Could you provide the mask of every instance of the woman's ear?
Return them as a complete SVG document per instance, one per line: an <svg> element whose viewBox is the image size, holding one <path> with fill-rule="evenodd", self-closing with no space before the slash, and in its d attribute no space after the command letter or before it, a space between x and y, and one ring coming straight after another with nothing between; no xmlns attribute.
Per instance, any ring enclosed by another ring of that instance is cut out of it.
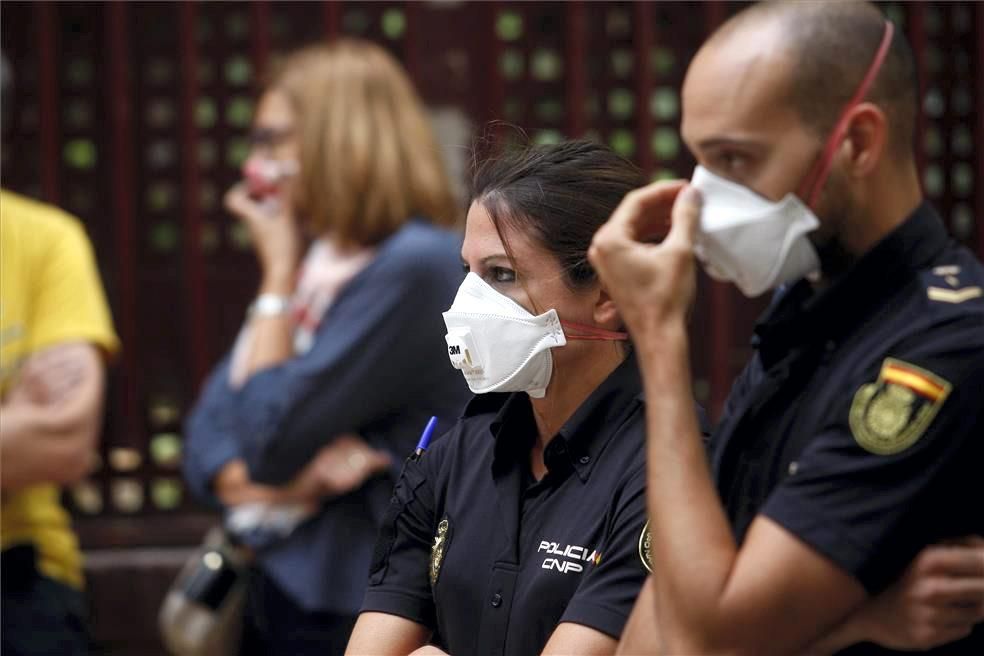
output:
<svg viewBox="0 0 984 656"><path fill-rule="evenodd" d="M622 329L622 321L615 303L603 285L599 285L597 292L597 296L593 311L593 317L595 324L610 330L618 330Z"/></svg>

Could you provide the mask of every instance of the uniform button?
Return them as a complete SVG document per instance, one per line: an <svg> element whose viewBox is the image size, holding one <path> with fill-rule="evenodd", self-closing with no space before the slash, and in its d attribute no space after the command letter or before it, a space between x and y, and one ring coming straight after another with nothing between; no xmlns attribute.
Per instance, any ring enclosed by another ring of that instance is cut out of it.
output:
<svg viewBox="0 0 984 656"><path fill-rule="evenodd" d="M590 456L584 455L579 458L579 462L584 465L588 464L590 461Z"/></svg>
<svg viewBox="0 0 984 656"><path fill-rule="evenodd" d="M490 602L492 607L497 608L501 606L502 602L502 597L499 593L495 593L491 598Z"/></svg>
<svg viewBox="0 0 984 656"><path fill-rule="evenodd" d="M798 462L794 461L789 464L788 469L788 474L791 476L795 475L798 471Z"/></svg>

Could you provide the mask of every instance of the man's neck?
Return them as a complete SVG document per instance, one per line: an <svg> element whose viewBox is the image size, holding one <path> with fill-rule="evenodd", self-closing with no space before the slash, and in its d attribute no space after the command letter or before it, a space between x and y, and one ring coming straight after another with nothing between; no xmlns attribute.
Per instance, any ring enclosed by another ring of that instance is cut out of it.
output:
<svg viewBox="0 0 984 656"><path fill-rule="evenodd" d="M874 176L870 179L871 191L868 205L859 209L858 215L845 217L840 231L825 245L818 248L822 269L822 276L815 286L821 288L842 275L886 237L904 223L923 201L917 173L914 164L899 171L893 171Z"/></svg>

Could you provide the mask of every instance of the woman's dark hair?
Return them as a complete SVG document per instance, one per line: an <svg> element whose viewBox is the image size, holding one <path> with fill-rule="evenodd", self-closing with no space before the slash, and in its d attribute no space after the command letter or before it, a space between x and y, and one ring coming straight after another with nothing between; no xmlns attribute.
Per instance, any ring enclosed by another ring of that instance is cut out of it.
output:
<svg viewBox="0 0 984 656"><path fill-rule="evenodd" d="M488 158L476 168L470 193L470 202L480 203L489 214L510 258L512 254L500 227L503 223L521 231L556 258L565 274L565 281L573 291L596 282L596 274L587 259L587 252L594 234L609 217L628 192L645 184L647 180L639 168L603 145L583 140L572 140L553 145L527 146L517 150L505 151Z"/></svg>

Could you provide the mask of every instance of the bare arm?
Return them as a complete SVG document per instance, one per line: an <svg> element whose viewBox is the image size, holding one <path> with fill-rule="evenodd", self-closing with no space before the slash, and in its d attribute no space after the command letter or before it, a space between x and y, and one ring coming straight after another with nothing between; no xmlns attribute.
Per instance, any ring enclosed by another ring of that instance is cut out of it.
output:
<svg viewBox="0 0 984 656"><path fill-rule="evenodd" d="M761 516L755 519L740 550L735 542L712 481L693 414L689 405L689 372L684 347L673 353L649 353L642 357L651 364L662 361L645 374L647 394L649 483L648 493L655 558L660 576L655 577L660 624L669 652L730 653L797 653L835 626L867 597L856 580L772 521ZM667 334L664 344L675 343ZM676 344L686 343L678 334Z"/></svg>
<svg viewBox="0 0 984 656"><path fill-rule="evenodd" d="M276 315L256 315L250 319L250 327L251 331L244 379L248 378L258 371L281 364L294 356L292 336L293 326L289 312L284 312ZM290 297L294 283L294 271L265 271L259 294L273 294L284 297Z"/></svg>
<svg viewBox="0 0 984 656"><path fill-rule="evenodd" d="M300 240L295 219L288 203L284 201L277 202L272 211L250 198L244 185L240 183L229 190L224 199L225 207L247 226L255 247L262 273L262 281L259 293L289 297L293 291L297 269ZM285 312L279 315L254 317L251 321L252 337L249 345L244 380L261 370L283 363L293 355L291 320L289 314Z"/></svg>
<svg viewBox="0 0 984 656"><path fill-rule="evenodd" d="M242 459L235 459L223 466L214 479L213 486L216 496L224 507L232 507L248 503L265 502L272 503L286 501L279 492L280 488L253 483L249 477L247 467Z"/></svg>
<svg viewBox="0 0 984 656"><path fill-rule="evenodd" d="M376 656L405 656L426 645L431 635L431 630L420 624L398 616L380 612L365 612L360 615L354 628L345 653L349 656L371 655Z"/></svg>
<svg viewBox="0 0 984 656"><path fill-rule="evenodd" d="M656 601L656 592L653 577L649 576L646 580L640 592L619 642L616 654L624 656L637 656L662 654L665 650L661 648Z"/></svg>
<svg viewBox="0 0 984 656"><path fill-rule="evenodd" d="M806 650L808 654L832 654L854 644L867 641L897 650L927 650L960 639L971 632L975 624L984 621L984 538L973 536L952 544L931 546L923 550L895 585L865 603L846 620ZM622 636L617 653L632 656L661 653L659 632L654 583L651 576L644 584Z"/></svg>
<svg viewBox="0 0 984 656"><path fill-rule="evenodd" d="M430 631L423 626L397 616L380 613L363 613L359 618L345 653L351 656L370 654L382 656L405 656L411 653L415 656L437 656L446 652L426 643L430 636ZM606 634L585 626L566 622L558 625L543 650L544 655L554 654L568 656L601 656L613 653L617 641Z"/></svg>
<svg viewBox="0 0 984 656"><path fill-rule="evenodd" d="M613 638L595 629L583 625L567 622L561 622L552 634L542 652L543 655L588 656L604 656L614 653L618 642Z"/></svg>
<svg viewBox="0 0 984 656"><path fill-rule="evenodd" d="M409 656L449 656L448 654L439 648L433 645L426 645L413 651Z"/></svg>
<svg viewBox="0 0 984 656"><path fill-rule="evenodd" d="M251 321L252 335L246 368L246 379L256 372L283 363L293 355L291 336L292 329L289 315L285 313L277 316L256 316ZM262 289L269 289L275 286L265 284ZM279 294L288 296L290 292Z"/></svg>
<svg viewBox="0 0 984 656"><path fill-rule="evenodd" d="M899 581L877 596L868 601L835 630L809 648L811 654L831 654L857 642L868 641L896 650L928 650L965 637L972 631L975 624L984 621L984 537L974 536L953 543L926 547L913 562Z"/></svg>
<svg viewBox="0 0 984 656"><path fill-rule="evenodd" d="M281 503L317 503L326 498L337 497L359 488L372 476L389 468L392 464L390 456L384 452L371 448L359 435L348 434L339 436L322 448L293 480L281 487L255 483L251 480L245 462L241 459L232 460L219 471L213 482L215 494L224 506L229 507L254 502Z"/></svg>
<svg viewBox="0 0 984 656"><path fill-rule="evenodd" d="M14 490L30 485L45 482L68 484L81 478L89 471L101 426L105 378L104 365L98 348L88 343L70 343L50 347L32 356L22 368L19 378L3 402L0 426L0 462L3 468L0 484L4 490Z"/></svg>

